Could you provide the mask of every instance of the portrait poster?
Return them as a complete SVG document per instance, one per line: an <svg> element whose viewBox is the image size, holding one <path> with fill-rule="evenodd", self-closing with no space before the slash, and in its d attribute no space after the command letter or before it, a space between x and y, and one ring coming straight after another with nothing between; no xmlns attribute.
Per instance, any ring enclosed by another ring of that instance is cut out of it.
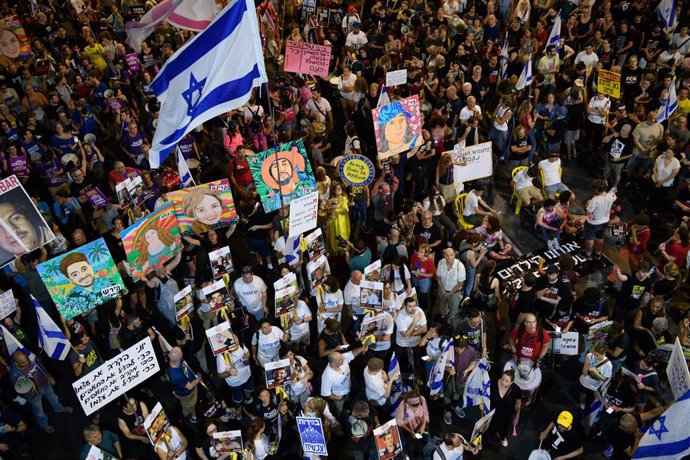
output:
<svg viewBox="0 0 690 460"><path fill-rule="evenodd" d="M328 455L326 442L321 418L315 417L303 417L297 416L296 421L304 454L310 456L326 456Z"/></svg>
<svg viewBox="0 0 690 460"><path fill-rule="evenodd" d="M115 263L103 238L100 238L42 263L37 266L37 270L51 297L55 303L60 314L65 320L73 318L117 297L120 292L125 290L125 286Z"/></svg>
<svg viewBox="0 0 690 460"><path fill-rule="evenodd" d="M210 328L205 331L210 346L215 357L227 351L235 349L237 346L234 339L230 324L227 320L226 322L221 323L214 327Z"/></svg>
<svg viewBox="0 0 690 460"><path fill-rule="evenodd" d="M298 295L296 288L293 285L289 285L284 288L275 291L275 316L279 317L289 313L295 310L297 305L296 302Z"/></svg>
<svg viewBox="0 0 690 460"><path fill-rule="evenodd" d="M277 280L273 283L275 292L276 291L283 289L289 286L294 286L298 296L301 290L297 281L296 275L294 272L290 272L285 276Z"/></svg>
<svg viewBox="0 0 690 460"><path fill-rule="evenodd" d="M592 342L602 340L604 340L608 337L613 321L604 321L590 326L586 339L586 342Z"/></svg>
<svg viewBox="0 0 690 460"><path fill-rule="evenodd" d="M85 460L118 460L116 457L101 449L94 445L91 445Z"/></svg>
<svg viewBox="0 0 690 460"><path fill-rule="evenodd" d="M6 318L17 310L17 307L13 293L12 289L5 291L0 294L0 320Z"/></svg>
<svg viewBox="0 0 690 460"><path fill-rule="evenodd" d="M368 316L364 318L360 327L359 335L359 339L363 341L367 337L375 334L380 331L384 330L384 322L386 315L371 316L367 315Z"/></svg>
<svg viewBox="0 0 690 460"><path fill-rule="evenodd" d="M378 157L381 160L403 153L415 147L422 145L424 141L422 135L422 122L420 114L420 107L418 96L414 95L399 101L392 102L384 106L372 109L372 113Z"/></svg>
<svg viewBox="0 0 690 460"><path fill-rule="evenodd" d="M209 252L209 257L212 269L214 279L217 280L222 278L226 274L233 273L234 269L232 258L229 247L226 246L217 250Z"/></svg>
<svg viewBox="0 0 690 460"><path fill-rule="evenodd" d="M290 360L287 358L278 361L266 363L264 368L265 372L266 384L266 389L272 389L291 384L291 371Z"/></svg>
<svg viewBox="0 0 690 460"><path fill-rule="evenodd" d="M115 190L118 201L121 207L125 208L130 206L132 203L132 199L129 193L127 185L131 182L131 178L127 177L124 181L120 182L115 185Z"/></svg>
<svg viewBox="0 0 690 460"><path fill-rule="evenodd" d="M36 207L16 176L12 175L0 181L0 265L4 265L16 257L32 251L52 241L55 237L53 233L40 212Z"/></svg>
<svg viewBox="0 0 690 460"><path fill-rule="evenodd" d="M210 311L218 311L224 308L230 310L234 309L234 302L225 284L224 280L220 279L203 288L202 291L208 302L210 307Z"/></svg>
<svg viewBox="0 0 690 460"><path fill-rule="evenodd" d="M241 430L234 430L232 431L217 432L213 433L213 444L217 453L220 454L242 451L243 445Z"/></svg>
<svg viewBox="0 0 690 460"><path fill-rule="evenodd" d="M322 256L326 254L325 240L321 228L318 228L312 232L305 237L307 244L308 252L310 260L315 260Z"/></svg>
<svg viewBox="0 0 690 460"><path fill-rule="evenodd" d="M135 176L126 181L126 188L130 198L135 206L139 206L140 205L151 196L151 193L146 187L141 176Z"/></svg>
<svg viewBox="0 0 690 460"><path fill-rule="evenodd" d="M174 299L176 314L176 320L179 322L185 317L189 315L192 312L194 305L192 294L192 287L193 286L189 285L184 288L174 295Z"/></svg>
<svg viewBox="0 0 690 460"><path fill-rule="evenodd" d="M389 460L399 455L402 451L402 447L396 419L394 418L380 426L373 431L379 460Z"/></svg>
<svg viewBox="0 0 690 460"><path fill-rule="evenodd" d="M153 446L156 446L163 437L166 432L171 426L166 414L160 402L158 402L151 411L144 421L144 428Z"/></svg>
<svg viewBox="0 0 690 460"><path fill-rule="evenodd" d="M6 58L13 60L24 61L32 56L31 45L28 37L25 31L18 15L13 15L0 20L0 28L2 33L0 36L0 53Z"/></svg>
<svg viewBox="0 0 690 460"><path fill-rule="evenodd" d="M477 421L474 426L473 429L470 443L474 443L477 438L485 433L489 427L494 414L496 410L492 410Z"/></svg>
<svg viewBox="0 0 690 460"><path fill-rule="evenodd" d="M364 268L364 273L363 273L365 280L373 282L379 281L380 274L382 266L381 260L376 260Z"/></svg>
<svg viewBox="0 0 690 460"><path fill-rule="evenodd" d="M268 213L289 205L293 200L317 190L314 174L303 143L302 139L298 139L268 150L249 156L248 161L256 188L266 213Z"/></svg>
<svg viewBox="0 0 690 460"><path fill-rule="evenodd" d="M215 229L226 227L236 222L238 218L230 186L229 179L223 179L196 186L170 192L165 196L173 203L176 215L182 234L186 236L207 232L211 228Z"/></svg>
<svg viewBox="0 0 690 460"><path fill-rule="evenodd" d="M133 278L136 282L152 271L163 266L168 261L181 251L181 239L180 230L172 202L164 206L138 221L133 225L123 231L121 236L132 274Z"/></svg>
<svg viewBox="0 0 690 460"><path fill-rule="evenodd" d="M311 281L311 285L312 289L315 289L322 284L325 280L327 276L327 272L328 262L326 257L327 256L323 255L315 260L311 261L307 264L307 272Z"/></svg>
<svg viewBox="0 0 690 460"><path fill-rule="evenodd" d="M363 279L360 283L360 307L378 310L382 309L383 287L383 282L374 282Z"/></svg>

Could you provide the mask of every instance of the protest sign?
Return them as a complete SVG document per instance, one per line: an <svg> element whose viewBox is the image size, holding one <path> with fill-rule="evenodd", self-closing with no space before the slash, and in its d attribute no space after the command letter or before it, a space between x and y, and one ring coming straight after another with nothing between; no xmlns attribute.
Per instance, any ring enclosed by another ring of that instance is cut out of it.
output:
<svg viewBox="0 0 690 460"><path fill-rule="evenodd" d="M170 192L165 196L174 204L175 214L183 236L206 233L211 228L215 229L229 226L238 220L233 197L228 179L223 179L204 184Z"/></svg>
<svg viewBox="0 0 690 460"><path fill-rule="evenodd" d="M613 321L604 321L593 325L589 327L588 333L586 337L586 342L593 342L607 339Z"/></svg>
<svg viewBox="0 0 690 460"><path fill-rule="evenodd" d="M597 90L598 92L612 97L619 100L621 96L621 75L620 73L608 71L603 69L597 69Z"/></svg>
<svg viewBox="0 0 690 460"><path fill-rule="evenodd" d="M135 387L157 373L160 369L150 338L148 336L142 340L97 368L72 384L74 391L84 411L87 416L96 411L126 392Z"/></svg>
<svg viewBox="0 0 690 460"><path fill-rule="evenodd" d="M176 313L176 320L179 322L191 313L194 307L193 299L192 294L192 287L193 286L189 285L184 288L174 295L174 301Z"/></svg>
<svg viewBox="0 0 690 460"><path fill-rule="evenodd" d="M130 54L125 54L125 61L127 66L130 71L134 73L138 72L141 68L138 59L138 54L136 53L128 53Z"/></svg>
<svg viewBox="0 0 690 460"><path fill-rule="evenodd" d="M313 172L302 139L298 139L268 150L249 156L248 161L256 188L266 213L268 213L289 205L291 201L317 190Z"/></svg>
<svg viewBox="0 0 690 460"><path fill-rule="evenodd" d="M214 327L209 328L205 332L208 338L208 341L214 355L215 356L222 354L226 351L231 350L237 347L233 335L229 321L221 323Z"/></svg>
<svg viewBox="0 0 690 460"><path fill-rule="evenodd" d="M365 279L360 282L360 308L369 308L379 310L382 308L383 289L383 282L373 282Z"/></svg>
<svg viewBox="0 0 690 460"><path fill-rule="evenodd" d="M453 175L456 187L457 188L462 184L470 181L491 176L493 173L492 142L486 142L479 144L463 148L459 161L463 161L464 165L454 165L454 171Z"/></svg>
<svg viewBox="0 0 690 460"><path fill-rule="evenodd" d="M232 431L217 432L213 433L213 444L217 453L222 454L241 451L243 447L243 442L241 432L241 430L234 430Z"/></svg>
<svg viewBox="0 0 690 460"><path fill-rule="evenodd" d="M214 279L217 280L221 278L226 274L233 273L234 269L232 258L229 247L226 246L217 250L209 252L209 257Z"/></svg>
<svg viewBox="0 0 690 460"><path fill-rule="evenodd" d="M494 414L495 410L491 410L491 411L477 421L474 426L473 429L470 443L474 443L477 438L481 436L486 432L489 427Z"/></svg>
<svg viewBox="0 0 690 460"><path fill-rule="evenodd" d="M130 197L129 192L127 186L130 181L131 183L131 178L126 178L125 180L115 185L115 190L118 201L121 207L126 207L130 206L132 202L132 198Z"/></svg>
<svg viewBox="0 0 690 460"><path fill-rule="evenodd" d="M112 202L104 195L100 189L96 186L88 189L81 195L88 200L93 205L95 209L100 209L106 207Z"/></svg>
<svg viewBox="0 0 690 460"><path fill-rule="evenodd" d="M407 151L422 144L424 140L422 136L422 124L418 96L414 95L399 101L395 101L384 106L373 109L372 113L378 158L382 160Z"/></svg>
<svg viewBox="0 0 690 460"><path fill-rule="evenodd" d="M362 155L352 154L344 157L339 163L338 168L339 176L346 185L353 187L362 187L367 185L373 181L375 172L373 163L366 157Z"/></svg>
<svg viewBox="0 0 690 460"><path fill-rule="evenodd" d="M321 228L317 228L317 229L305 237L307 245L310 260L315 260L321 256L324 256L326 253L325 242L323 234Z"/></svg>
<svg viewBox="0 0 690 460"><path fill-rule="evenodd" d="M16 257L32 251L52 241L55 237L45 220L28 195L16 175L0 180L0 265L3 265Z"/></svg>
<svg viewBox="0 0 690 460"><path fill-rule="evenodd" d="M154 447L162 440L167 443L167 442L164 438L165 433L172 427L163 408L159 401L154 407L144 421L144 427L151 443Z"/></svg>
<svg viewBox="0 0 690 460"><path fill-rule="evenodd" d="M285 49L284 71L288 72L299 73L318 76L324 78L328 76L331 56L331 47L323 45L313 44L305 42L297 42L287 39Z"/></svg>
<svg viewBox="0 0 690 460"><path fill-rule="evenodd" d="M146 200L151 196L151 192L147 188L143 181L142 176L136 176L131 178L126 183L126 187L129 195L134 205L137 206L141 205Z"/></svg>
<svg viewBox="0 0 690 460"><path fill-rule="evenodd" d="M121 235L123 244L130 266L133 279L137 281L153 270L159 268L181 251L181 237L173 203L169 203L145 217L123 231Z"/></svg>
<svg viewBox="0 0 690 460"><path fill-rule="evenodd" d="M463 157L464 151L466 144L466 140L461 140L463 141L459 142L453 146L452 155L454 162L461 162L463 161Z"/></svg>
<svg viewBox="0 0 690 460"><path fill-rule="evenodd" d="M117 456L112 455L97 447L98 446L91 445L85 460L118 460Z"/></svg>
<svg viewBox="0 0 690 460"><path fill-rule="evenodd" d="M38 273L62 317L67 320L86 312L110 300L117 298L120 293L125 291L125 286L113 259L103 238L100 238L42 263L37 266Z"/></svg>
<svg viewBox="0 0 690 460"><path fill-rule="evenodd" d="M579 354L579 334L576 332L558 333L553 339L553 354L574 356Z"/></svg>
<svg viewBox="0 0 690 460"><path fill-rule="evenodd" d="M8 163L8 170L14 173L18 178L23 179L28 179L30 173L28 168L29 160L26 155L21 155L11 156L7 155L5 158Z"/></svg>
<svg viewBox="0 0 690 460"><path fill-rule="evenodd" d="M376 316L371 316L365 317L360 327L359 335L359 339L364 341L366 337L374 335L378 332L383 330L385 327L384 322L387 315L380 315Z"/></svg>
<svg viewBox="0 0 690 460"><path fill-rule="evenodd" d="M265 372L266 384L266 389L272 389L291 384L291 371L290 360L287 358L279 361L266 363L264 367Z"/></svg>
<svg viewBox="0 0 690 460"><path fill-rule="evenodd" d="M296 274L294 272L290 272L285 276L279 279L273 283L275 292L276 291L283 289L289 286L294 286L296 291L300 291L299 285L296 278Z"/></svg>
<svg viewBox="0 0 690 460"><path fill-rule="evenodd" d="M315 260L310 261L307 265L307 271L311 284L312 289L315 289L322 284L325 280L328 274L326 269L329 267L327 257L324 255L322 255Z"/></svg>
<svg viewBox="0 0 690 460"><path fill-rule="evenodd" d="M317 225L318 212L319 192L315 191L294 200L289 205L289 226L288 237L296 237L315 228Z"/></svg>
<svg viewBox="0 0 690 460"><path fill-rule="evenodd" d="M311 13L317 10L316 9L317 0L303 0L302 5L302 14L303 20L307 19L310 13Z"/></svg>
<svg viewBox="0 0 690 460"><path fill-rule="evenodd" d="M690 373L687 362L684 356L683 349L677 336L676 338L666 370L670 387L673 393L674 399L677 400L687 392L690 388Z"/></svg>
<svg viewBox="0 0 690 460"><path fill-rule="evenodd" d="M210 306L210 311L217 311L227 307L231 311L234 307L234 303L225 284L224 280L220 279L203 288L202 291Z"/></svg>
<svg viewBox="0 0 690 460"><path fill-rule="evenodd" d="M386 73L386 84L385 82L386 87L392 87L400 85L405 85L407 82L407 69L402 69L400 70L390 71Z"/></svg>
<svg viewBox="0 0 690 460"><path fill-rule="evenodd" d="M297 305L296 302L299 294L295 286L291 285L275 291L275 317L279 317L295 310Z"/></svg>
<svg viewBox="0 0 690 460"><path fill-rule="evenodd" d="M0 294L0 320L5 318L13 313L17 310L17 307L13 293L11 289Z"/></svg>
<svg viewBox="0 0 690 460"><path fill-rule="evenodd" d="M375 440L376 450L378 454L379 460L389 460L399 455L402 451L402 447L396 419L394 418L386 423L373 430Z"/></svg>
<svg viewBox="0 0 690 460"><path fill-rule="evenodd" d="M365 280L375 282L379 281L380 274L382 266L381 260L380 259L373 262L364 268L364 273L363 273Z"/></svg>
<svg viewBox="0 0 690 460"><path fill-rule="evenodd" d="M33 54L31 50L31 44L18 15L14 15L0 19L0 42L7 44L0 47L0 54L4 55L4 60L17 61L23 62L30 58Z"/></svg>
<svg viewBox="0 0 690 460"><path fill-rule="evenodd" d="M296 417L296 421L304 454L308 456L315 455L327 456L328 455L325 437L321 419L314 417L301 417Z"/></svg>
<svg viewBox="0 0 690 460"><path fill-rule="evenodd" d="M327 8L322 7L318 7L317 10L317 22L320 28L321 27L327 27L330 15L330 10Z"/></svg>

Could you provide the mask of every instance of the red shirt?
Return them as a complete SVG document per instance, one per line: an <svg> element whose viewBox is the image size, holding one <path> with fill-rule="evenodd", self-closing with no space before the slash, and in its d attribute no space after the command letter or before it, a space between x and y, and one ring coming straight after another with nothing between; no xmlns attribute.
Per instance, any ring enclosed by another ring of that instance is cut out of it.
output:
<svg viewBox="0 0 690 460"><path fill-rule="evenodd" d="M122 174L115 170L110 171L108 175L110 181L115 184L118 184L124 181L128 178L132 178L140 175L139 170L130 167L126 167L126 174Z"/></svg>
<svg viewBox="0 0 690 460"><path fill-rule="evenodd" d="M510 336L516 346L518 358L526 358L535 361L539 356L543 347L548 346L550 338L547 332L542 329L542 340L539 342L537 335L539 331L539 327L534 333L530 333L525 329L518 342L518 335L520 327L518 325L512 332Z"/></svg>
<svg viewBox="0 0 690 460"><path fill-rule="evenodd" d="M245 156L244 160L239 160L236 158L231 161L229 167L238 185L245 188L253 182L253 177L248 164L247 158Z"/></svg>
<svg viewBox="0 0 690 460"><path fill-rule="evenodd" d="M410 271L412 272L416 270L420 271L421 273L434 275L436 271L435 266L432 259L429 256L424 262L420 261L420 260L416 252L414 252L410 260ZM420 280L427 279L422 276L417 276L413 275L415 279Z"/></svg>
<svg viewBox="0 0 690 460"><path fill-rule="evenodd" d="M674 258L673 262L679 267L685 266L685 263L688 252L690 250L690 246L684 246L678 242L671 242L666 245L665 251L670 257ZM660 259L661 263L665 265L666 260Z"/></svg>

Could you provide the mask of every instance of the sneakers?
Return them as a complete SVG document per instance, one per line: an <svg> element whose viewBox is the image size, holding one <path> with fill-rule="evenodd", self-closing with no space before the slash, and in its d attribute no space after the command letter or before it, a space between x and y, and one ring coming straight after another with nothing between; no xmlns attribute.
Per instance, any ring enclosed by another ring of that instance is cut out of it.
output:
<svg viewBox="0 0 690 460"><path fill-rule="evenodd" d="M465 413L463 409L463 408L458 405L453 408L454 413L460 418L464 418L465 417Z"/></svg>
<svg viewBox="0 0 690 460"><path fill-rule="evenodd" d="M50 425L44 425L42 428L45 433L47 434L51 434L55 432L56 431L54 427Z"/></svg>
<svg viewBox="0 0 690 460"><path fill-rule="evenodd" d="M612 445L608 445L602 452L602 455L607 458L608 458L612 457L614 448L613 447Z"/></svg>
<svg viewBox="0 0 690 460"><path fill-rule="evenodd" d="M504 439L500 439L500 442L501 446L506 447L508 446L508 442L507 438L502 438Z"/></svg>
<svg viewBox="0 0 690 460"><path fill-rule="evenodd" d="M468 296L461 301L460 308L463 309L470 303L470 297Z"/></svg>
<svg viewBox="0 0 690 460"><path fill-rule="evenodd" d="M190 422L193 424L196 424L197 422L197 417L194 415L193 414L190 418Z"/></svg>
<svg viewBox="0 0 690 460"><path fill-rule="evenodd" d="M562 249L561 247L558 239L553 239L553 248L557 250L561 250Z"/></svg>
<svg viewBox="0 0 690 460"><path fill-rule="evenodd" d="M453 418L452 420L452 415L450 411L445 411L444 416L443 418L445 423L449 425L452 424Z"/></svg>
<svg viewBox="0 0 690 460"><path fill-rule="evenodd" d="M553 240L548 240L546 244L549 251L552 251L554 248Z"/></svg>

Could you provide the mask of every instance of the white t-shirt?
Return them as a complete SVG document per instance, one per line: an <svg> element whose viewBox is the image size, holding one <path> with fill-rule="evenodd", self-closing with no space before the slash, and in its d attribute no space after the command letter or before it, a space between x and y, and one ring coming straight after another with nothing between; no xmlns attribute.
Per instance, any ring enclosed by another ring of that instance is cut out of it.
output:
<svg viewBox="0 0 690 460"><path fill-rule="evenodd" d="M302 394L306 391L308 382L305 383L304 381L295 379L294 378L290 386L289 392L291 395L298 396ZM293 365L292 370L297 374L297 378L301 379L306 374L305 367L307 364L307 360L300 356L295 355L295 360L299 362L301 366L299 373Z"/></svg>
<svg viewBox="0 0 690 460"><path fill-rule="evenodd" d="M591 225L601 225L609 222L610 216L610 210L617 197L613 192L606 193L608 194L594 196L589 202L586 208L588 213L586 219Z"/></svg>
<svg viewBox="0 0 690 460"><path fill-rule="evenodd" d="M383 320L381 320L381 327L379 330L385 335L392 335L394 328L394 321L392 315L385 311L378 313L377 317L382 318L383 316ZM390 349L392 340L384 341L380 340L380 337L377 337L376 343L370 344L369 349L373 351L384 351ZM364 320L365 320L373 316L370 313L364 316Z"/></svg>
<svg viewBox="0 0 690 460"><path fill-rule="evenodd" d="M347 93L342 91L346 86L354 88L355 83L357 76L353 73L351 73L349 78L345 80L342 74L338 81L338 88L340 92L341 97L345 99L354 100L355 91Z"/></svg>
<svg viewBox="0 0 690 460"><path fill-rule="evenodd" d="M238 278L234 283L234 289L242 306L246 308L249 313L255 313L261 310L263 306L262 295L267 290L266 285L260 277L253 275L253 280L249 283L245 283L242 278Z"/></svg>
<svg viewBox="0 0 690 460"><path fill-rule="evenodd" d="M360 315L363 314L364 309L360 307L360 286L355 284L350 280L346 284L343 292L344 300L344 304L351 305L353 310L354 314Z"/></svg>
<svg viewBox="0 0 690 460"><path fill-rule="evenodd" d="M672 173L676 168L680 168L680 163L677 158L673 157L671 162L667 165L664 164L663 156L661 155L656 159L655 164L657 171L657 175L658 179L662 182L662 187L669 187L673 186L674 179L665 180L670 177Z"/></svg>
<svg viewBox="0 0 690 460"><path fill-rule="evenodd" d="M672 37L671 43L678 45L678 52L684 54L690 52L690 35L686 35L685 37L681 37L679 33L674 33Z"/></svg>
<svg viewBox="0 0 690 460"><path fill-rule="evenodd" d="M470 216L475 214L475 210L479 205L479 198L474 191L470 191L465 198L465 206L463 212L463 216Z"/></svg>
<svg viewBox="0 0 690 460"><path fill-rule="evenodd" d="M269 362L276 361L279 359L279 353L281 345L281 340L284 334L282 330L278 327L272 325L270 333L266 335L259 329L252 337L252 345L257 347L257 359L262 366Z"/></svg>
<svg viewBox="0 0 690 460"><path fill-rule="evenodd" d="M527 169L524 169L517 172L513 178L513 182L515 183L515 190L518 191L530 186L533 186L532 178L529 175Z"/></svg>
<svg viewBox="0 0 690 460"><path fill-rule="evenodd" d="M310 116L314 116L316 121L320 122L325 124L327 120L327 114L332 110L329 101L325 98L321 97L318 102L313 98L309 99L309 100L306 104L306 110Z"/></svg>
<svg viewBox="0 0 690 460"><path fill-rule="evenodd" d="M461 109L461 111L459 115L459 120L464 121L468 119L473 116L474 116L474 112L467 107L469 106L466 106ZM481 108L479 105L475 105L474 110L475 108L480 116L482 112Z"/></svg>
<svg viewBox="0 0 690 460"><path fill-rule="evenodd" d="M594 378L589 375L580 375L579 382L586 388L595 391L601 387L606 381L602 381ZM606 362L597 368L595 369L604 377L610 380L612 373L612 364L607 358ZM590 352L585 356L585 359L590 361L590 369L594 368L597 363Z"/></svg>
<svg viewBox="0 0 690 460"><path fill-rule="evenodd" d="M555 185L561 182L561 172L560 174L561 161L559 157L555 162L551 162L545 159L539 162L538 166L543 172L544 186L548 186Z"/></svg>
<svg viewBox="0 0 690 460"><path fill-rule="evenodd" d="M427 320L423 310L419 307L415 307L415 313L411 316L408 314L404 306L395 318L396 332L395 340L397 345L403 347L414 347L418 345L422 336L416 335L409 338L402 337L402 332L406 332L412 323L414 315L421 314L421 319L416 325L415 330L419 329L427 325Z"/></svg>
<svg viewBox="0 0 690 460"><path fill-rule="evenodd" d="M309 323L305 322L300 324L295 324L294 321L289 330L291 339L291 342L295 342L302 338L305 335L309 333ZM311 311L305 302L301 300L298 300L296 309L293 313L298 318L302 320L308 316L312 315Z"/></svg>
<svg viewBox="0 0 690 460"><path fill-rule="evenodd" d="M238 372L238 375L230 375L224 379L229 387L236 387L241 385L247 381L251 376L251 370L249 361L248 359L245 363L244 356L249 351L243 344L242 346L233 351L228 351L228 355L230 362L234 365ZM218 355L216 358L216 364L218 373L222 373L232 368L231 366L226 363L223 355Z"/></svg>
<svg viewBox="0 0 690 460"><path fill-rule="evenodd" d="M344 304L343 292L339 289L334 293L325 293L323 297L323 301L324 307L330 309L340 305ZM336 318L340 323L341 319L341 312L331 312L325 311L318 316L317 324L319 333L325 328L325 320L329 318Z"/></svg>
<svg viewBox="0 0 690 460"><path fill-rule="evenodd" d="M440 457L442 456L435 450L431 460L463 460L463 455L464 449L462 445L456 447L450 448L443 442L439 445L439 449L444 453L444 457Z"/></svg>
<svg viewBox="0 0 690 460"><path fill-rule="evenodd" d="M446 259L442 258L439 262L437 268L437 276L440 282L440 287L449 291L455 287L457 283L466 281L466 271L464 266L458 259L454 259L452 266L448 268Z"/></svg>
<svg viewBox="0 0 690 460"><path fill-rule="evenodd" d="M605 109L610 107L610 99L606 98L599 100L597 96L590 98L589 105L590 110L598 109ZM597 124L604 124L604 118L596 113L588 113L588 118L592 123Z"/></svg>
<svg viewBox="0 0 690 460"><path fill-rule="evenodd" d="M321 396L326 398L330 395L341 396L347 396L350 392L351 384L349 363L354 359L354 355L351 351L343 354L344 361L340 368L336 370L329 364L322 373Z"/></svg>
<svg viewBox="0 0 690 460"><path fill-rule="evenodd" d="M508 124L509 118L505 123L500 123L497 121L503 118L506 112L513 112L509 107L500 106L496 113L496 120L493 121L494 128L498 131L508 131Z"/></svg>
<svg viewBox="0 0 690 460"><path fill-rule="evenodd" d="M583 62L587 68L591 68L596 65L599 60L598 56L593 52L588 55L585 51L581 51L576 57L574 63L577 64L580 62Z"/></svg>
<svg viewBox="0 0 690 460"><path fill-rule="evenodd" d="M379 405L384 405L386 401L385 392L386 390L383 378L383 370L378 371L374 376L365 367L364 372L365 391L367 399L375 402Z"/></svg>
<svg viewBox="0 0 690 460"><path fill-rule="evenodd" d="M368 43L368 40L364 32L360 31L359 33L355 34L354 32L350 32L347 36L346 41L346 45L356 50Z"/></svg>

